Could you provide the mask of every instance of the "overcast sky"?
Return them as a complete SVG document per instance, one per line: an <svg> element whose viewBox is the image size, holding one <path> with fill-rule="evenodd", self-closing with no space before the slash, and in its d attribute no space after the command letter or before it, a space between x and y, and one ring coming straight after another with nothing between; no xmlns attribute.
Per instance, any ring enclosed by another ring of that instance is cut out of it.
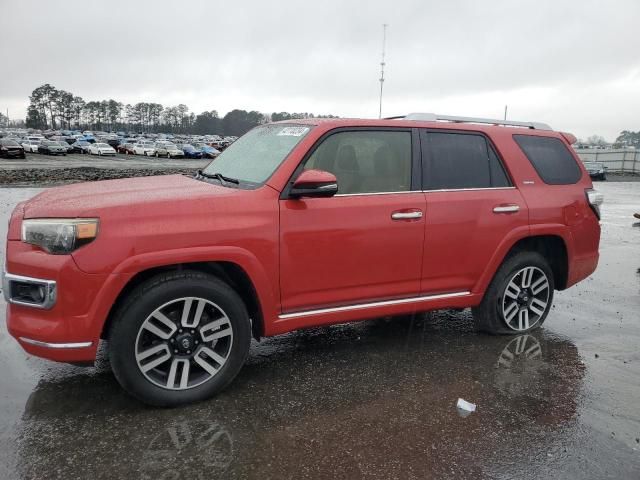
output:
<svg viewBox="0 0 640 480"><path fill-rule="evenodd" d="M597 133L612 141L622 129L640 130L640 0L591 1L587 0L472 0L264 1L146 1L0 0L0 110L14 118L24 118L30 92L45 82L90 100L113 98L124 103L157 102L167 106L184 103L194 112L215 109L222 114L235 107L249 110L330 113L342 116L377 117L382 24L388 22L386 81L384 85L383 115L423 112L502 118L505 103L509 105L509 119L542 121L583 138Z"/></svg>

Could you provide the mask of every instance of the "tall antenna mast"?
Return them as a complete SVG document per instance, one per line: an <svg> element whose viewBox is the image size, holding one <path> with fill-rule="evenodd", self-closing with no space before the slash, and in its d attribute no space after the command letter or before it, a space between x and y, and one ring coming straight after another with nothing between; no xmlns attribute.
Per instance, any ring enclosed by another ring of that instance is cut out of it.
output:
<svg viewBox="0 0 640 480"><path fill-rule="evenodd" d="M381 67L380 86L379 110L379 118L382 118L382 99L384 79L385 56L386 40L386 31L388 24L383 24L383 40L382 49L381 64L380 62Z"/></svg>

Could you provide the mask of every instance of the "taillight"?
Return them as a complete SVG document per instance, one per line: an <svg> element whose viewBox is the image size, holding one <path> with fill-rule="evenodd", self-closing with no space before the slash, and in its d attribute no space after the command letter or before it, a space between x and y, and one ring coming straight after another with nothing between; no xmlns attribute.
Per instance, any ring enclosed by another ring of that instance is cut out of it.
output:
<svg viewBox="0 0 640 480"><path fill-rule="evenodd" d="M604 200L604 195L600 192L594 189L586 189L585 191L588 202L590 207L593 211L599 221L601 217L600 211L600 207Z"/></svg>

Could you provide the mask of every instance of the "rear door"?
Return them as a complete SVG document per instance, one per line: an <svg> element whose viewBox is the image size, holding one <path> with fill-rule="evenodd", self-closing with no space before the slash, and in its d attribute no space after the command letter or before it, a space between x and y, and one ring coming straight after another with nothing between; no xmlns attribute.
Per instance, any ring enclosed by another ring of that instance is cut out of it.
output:
<svg viewBox="0 0 640 480"><path fill-rule="evenodd" d="M322 170L334 173L338 181L338 194L330 198L311 198L287 199L285 194L280 202L280 236L281 298L283 312L302 311L325 307L350 305L419 295L423 252L425 199L420 187L420 163L418 137L410 129L364 130L335 130L321 139L301 168Z"/></svg>
<svg viewBox="0 0 640 480"><path fill-rule="evenodd" d="M528 208L523 198L513 183L490 139L480 132L426 129L420 132L423 166L423 185L426 196L425 250L422 274L422 292L426 294L471 291L501 242L514 228L528 228Z"/></svg>

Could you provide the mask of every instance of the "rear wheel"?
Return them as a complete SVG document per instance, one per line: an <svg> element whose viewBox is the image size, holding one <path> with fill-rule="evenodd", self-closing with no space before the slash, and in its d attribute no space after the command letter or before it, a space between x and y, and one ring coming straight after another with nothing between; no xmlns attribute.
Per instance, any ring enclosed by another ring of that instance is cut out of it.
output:
<svg viewBox="0 0 640 480"><path fill-rule="evenodd" d="M134 290L117 313L115 322L110 332L110 361L115 375L125 390L145 403L158 406L173 406L203 400L217 394L237 375L248 354L251 335L250 321L244 303L233 289L215 277L195 271L186 271L163 274L153 278Z"/></svg>
<svg viewBox="0 0 640 480"><path fill-rule="evenodd" d="M521 334L536 329L543 324L553 302L554 282L552 270L544 257L536 252L520 252L507 259L496 273L479 306L473 309L474 318L479 329L492 334Z"/></svg>

